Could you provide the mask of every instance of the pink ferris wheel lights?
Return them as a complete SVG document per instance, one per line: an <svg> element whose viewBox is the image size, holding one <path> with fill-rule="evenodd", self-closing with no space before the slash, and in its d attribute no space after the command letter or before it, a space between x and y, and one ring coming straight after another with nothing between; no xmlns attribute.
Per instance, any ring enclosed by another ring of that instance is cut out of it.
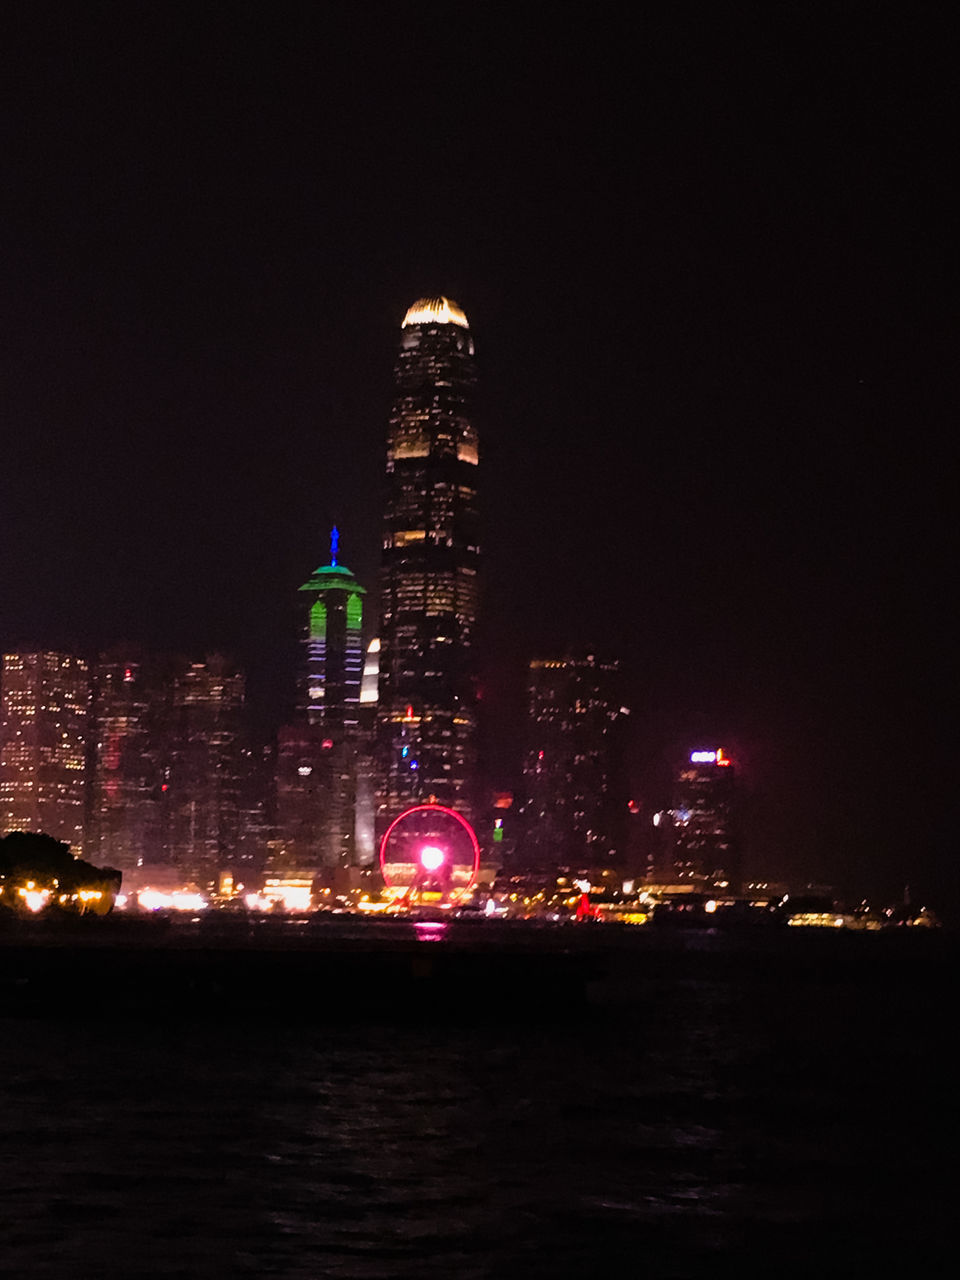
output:
<svg viewBox="0 0 960 1280"><path fill-rule="evenodd" d="M436 871L442 866L445 860L445 856L443 850L435 846L427 845L422 848L420 852L420 861L425 870L430 871Z"/></svg>
<svg viewBox="0 0 960 1280"><path fill-rule="evenodd" d="M394 863L409 863L411 858L394 859L389 856L391 839L401 824L406 823L416 815L421 815L447 818L458 824L468 837L470 850L470 858L458 858L448 844L441 848L432 831L426 841L417 851L416 860L424 873L435 873L446 866L452 874L455 868L469 868L468 878L462 883L457 883L457 892L464 892L471 888L476 880L479 869L480 849L476 834L470 823L457 811L447 806L435 804L424 804L410 807L395 818L385 832L380 845L380 865L384 880L388 888L399 888L391 878L386 867Z"/></svg>

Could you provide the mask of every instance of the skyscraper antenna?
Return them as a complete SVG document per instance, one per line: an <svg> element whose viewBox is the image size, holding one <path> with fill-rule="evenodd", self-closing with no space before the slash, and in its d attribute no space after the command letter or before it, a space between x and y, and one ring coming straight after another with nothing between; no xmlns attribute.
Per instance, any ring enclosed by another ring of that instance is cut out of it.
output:
<svg viewBox="0 0 960 1280"><path fill-rule="evenodd" d="M337 560L340 536L338 527L334 525L331 530L330 541L330 565L337 566L338 560Z"/></svg>

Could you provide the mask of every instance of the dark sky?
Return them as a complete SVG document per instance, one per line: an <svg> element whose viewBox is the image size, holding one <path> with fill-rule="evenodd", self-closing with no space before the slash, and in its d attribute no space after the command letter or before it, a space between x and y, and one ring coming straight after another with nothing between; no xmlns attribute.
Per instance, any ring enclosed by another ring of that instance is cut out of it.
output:
<svg viewBox="0 0 960 1280"><path fill-rule="evenodd" d="M956 462L955 66L947 30L873 6L601 6L565 19L562 7L520 6L504 17L445 5L32 5L5 6L0 22L3 483L0 556L0 642L99 647L122 639L162 648L233 650L249 665L254 702L267 722L286 685L295 620L293 590L324 557L326 528L340 522L345 563L375 587L383 448L398 323L416 296L443 291L465 306L476 338L482 381L487 723L492 774L511 781L526 659L589 643L623 659L636 732L636 792L659 805L672 754L699 742L726 745L741 760L751 797L754 866L887 894L905 883L940 904L957 900L953 506L947 496Z"/></svg>

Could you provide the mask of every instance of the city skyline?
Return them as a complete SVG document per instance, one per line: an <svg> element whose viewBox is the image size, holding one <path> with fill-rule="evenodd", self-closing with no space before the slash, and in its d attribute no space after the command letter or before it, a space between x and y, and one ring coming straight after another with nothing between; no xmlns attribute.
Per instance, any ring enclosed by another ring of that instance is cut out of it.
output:
<svg viewBox="0 0 960 1280"><path fill-rule="evenodd" d="M632 775L662 797L683 744L724 741L742 762L763 846L787 873L892 888L908 879L939 900L956 892L951 829L939 798L953 766L946 486L955 412L953 285L945 274L952 221L937 122L950 118L943 53L909 26L875 28L867 48L851 16L824 32L815 16L791 12L748 23L714 14L695 26L667 17L544 34L526 19L509 48L486 18L454 52L432 24L381 14L374 43L361 16L297 30L243 15L229 28L198 14L186 34L160 14L136 22L42 16L7 44L15 120L3 227L8 238L3 379L8 419L0 587L3 646L100 651L127 638L159 651L240 651L255 709L291 700L297 592L338 522L357 578L375 593L380 551L380 477L395 335L411 299L436 291L463 304L483 358L478 423L483 438L487 756L505 786L520 774L506 741L521 712L529 659L592 644L621 657L640 742ZM398 114L415 81L423 107Z"/></svg>
<svg viewBox="0 0 960 1280"><path fill-rule="evenodd" d="M4 5L0 25L0 926L5 1215L0 1256L9 1275L514 1277L868 1274L942 1272L955 1247L940 1171L954 1154L949 999L960 921L960 869L951 799L959 768L953 537L960 410L956 40L949 8L803 4L612 5L86 4Z"/></svg>

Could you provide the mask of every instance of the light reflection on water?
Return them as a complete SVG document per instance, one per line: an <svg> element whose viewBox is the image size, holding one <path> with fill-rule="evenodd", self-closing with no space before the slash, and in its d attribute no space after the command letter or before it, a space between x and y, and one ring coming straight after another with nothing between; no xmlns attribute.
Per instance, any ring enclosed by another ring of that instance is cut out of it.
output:
<svg viewBox="0 0 960 1280"><path fill-rule="evenodd" d="M747 1267L775 1257L778 1274L810 1274L811 1255L863 1268L872 1256L893 1258L908 1235L914 1259L946 1232L934 1118L946 1114L948 1076L932 1069L928 1026L905 1038L887 1030L917 1017L915 989L800 983L774 989L761 978L722 981L622 975L631 999L590 1015L500 1026L337 1026L223 1022L69 1024L55 1019L0 1022L0 1139L9 1157L0 1165L0 1273L32 1276L100 1275L345 1277L658 1276L702 1276L724 1263ZM910 1125L891 1124L891 1106L909 1097Z"/></svg>
<svg viewBox="0 0 960 1280"><path fill-rule="evenodd" d="M418 941L441 941L448 930L448 925L444 922L418 921L413 924Z"/></svg>

